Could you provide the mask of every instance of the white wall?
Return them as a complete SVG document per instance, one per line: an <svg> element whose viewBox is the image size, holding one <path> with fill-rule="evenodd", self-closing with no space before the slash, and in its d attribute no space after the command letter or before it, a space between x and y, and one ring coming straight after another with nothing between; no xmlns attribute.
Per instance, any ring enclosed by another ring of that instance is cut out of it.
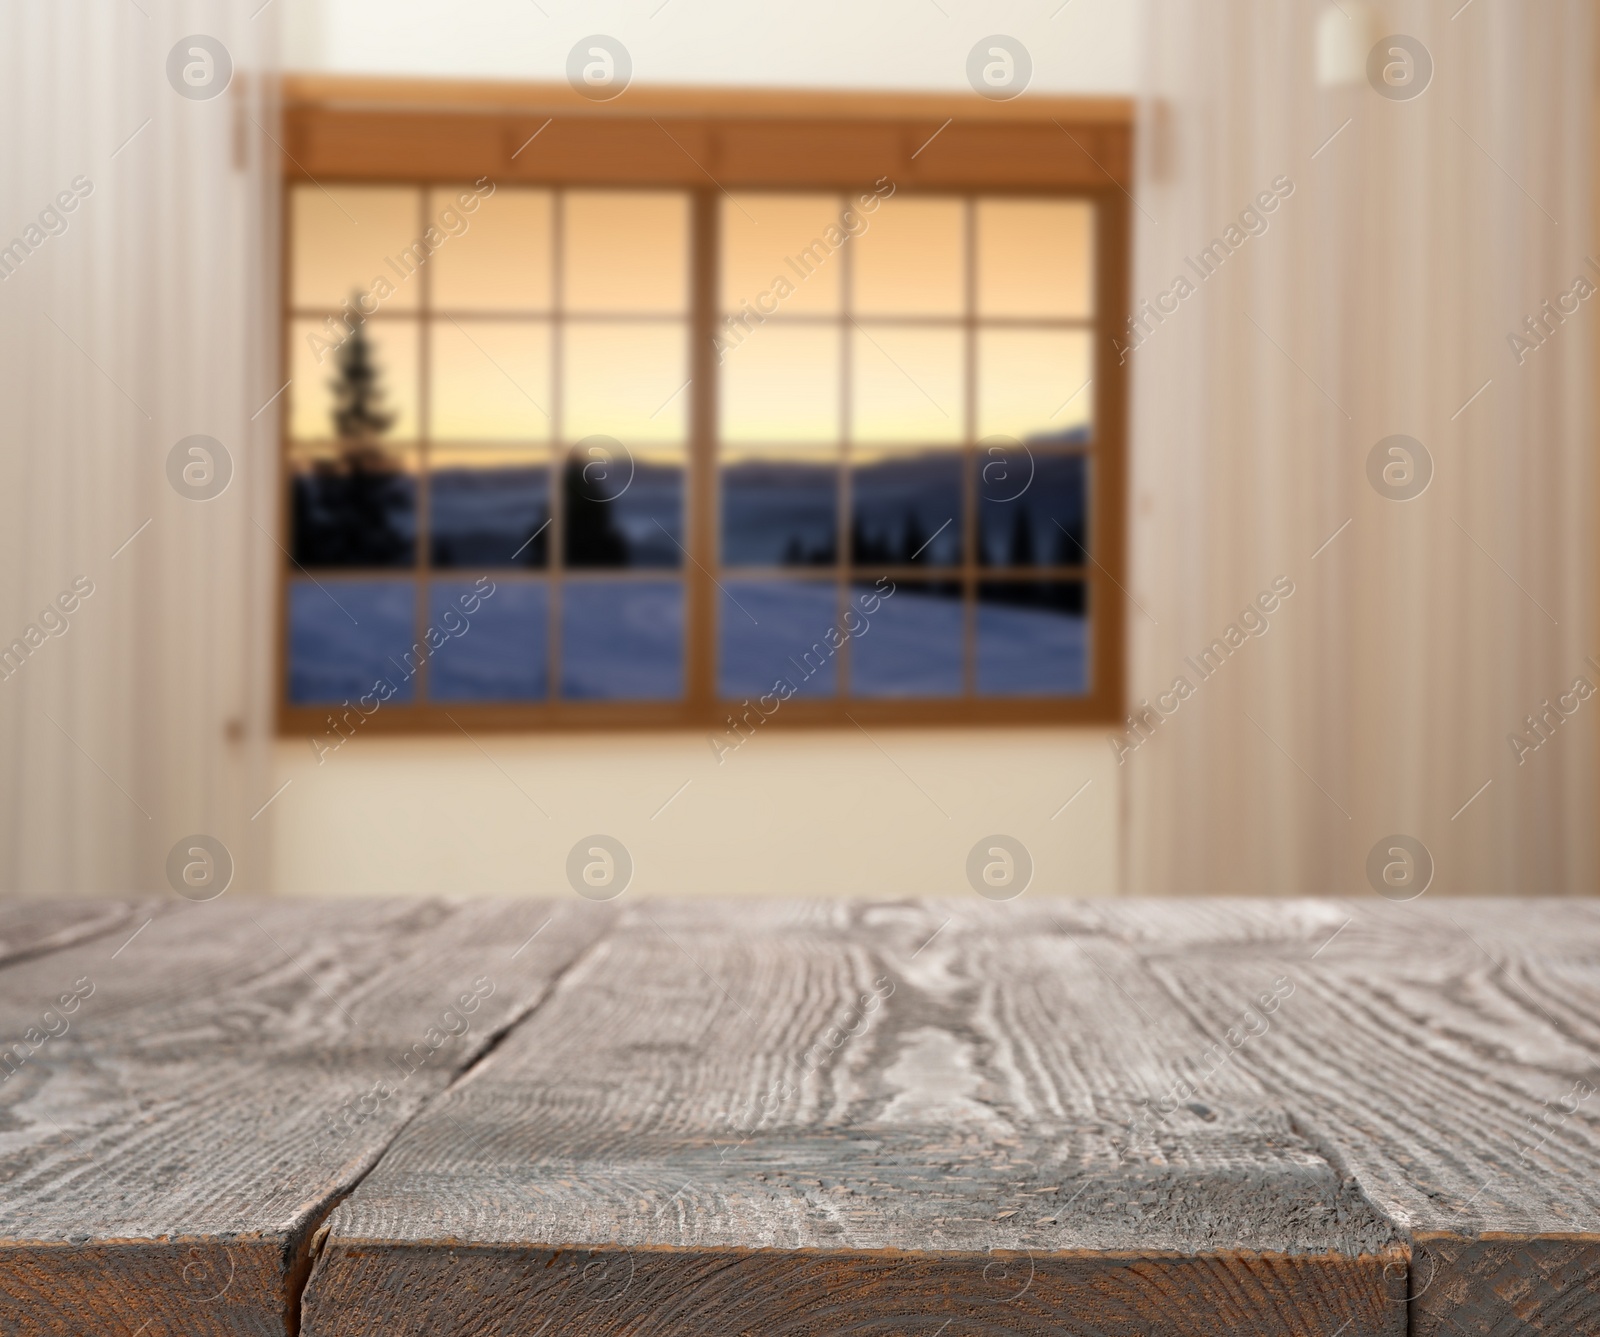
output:
<svg viewBox="0 0 1600 1337"><path fill-rule="evenodd" d="M1119 887L1119 777L1112 753L1099 731L962 729L944 731L800 732L759 737L719 767L704 736L683 734L517 735L413 739L356 738L320 765L305 741L279 743L274 787L293 781L271 805L273 882L284 893L493 892L563 893L565 855L577 839L599 831L622 839L636 861L632 894L917 894L962 892L966 855L978 838L999 832L1020 838L1036 860L1034 892L1107 895ZM1038 0L979 4L954 0L821 0L804 4L741 0L483 0L447 6L421 0L293 0L284 14L289 68L372 74L558 81L570 46L588 33L608 32L628 45L638 83L963 90L966 54L977 39L998 31L1019 37L1033 55L1037 91L1124 94L1134 90L1138 37L1132 0Z"/></svg>
<svg viewBox="0 0 1600 1337"><path fill-rule="evenodd" d="M719 764L704 737L679 734L489 735L416 739L354 738L319 764L308 742L280 743L277 784L294 781L273 804L275 883L286 894L337 894L451 892L568 894L564 861L579 838L601 832L623 841L636 863L632 894L713 895L957 894L966 890L965 861L976 841L997 832L1021 839L1035 862L1033 893L1108 895L1117 888L1118 766L1103 737L1065 730L875 730L871 736L828 730L757 736Z"/></svg>
<svg viewBox="0 0 1600 1337"><path fill-rule="evenodd" d="M637 83L910 89L965 89L965 62L972 45L987 34L1006 33L1023 42L1034 60L1033 88L1054 93L1129 94L1136 88L1139 4L1134 0L757 0L460 0L447 6L435 0L292 0L286 12L286 61L290 68L366 73L562 81L567 53L576 41L595 32L616 36L630 50Z"/></svg>

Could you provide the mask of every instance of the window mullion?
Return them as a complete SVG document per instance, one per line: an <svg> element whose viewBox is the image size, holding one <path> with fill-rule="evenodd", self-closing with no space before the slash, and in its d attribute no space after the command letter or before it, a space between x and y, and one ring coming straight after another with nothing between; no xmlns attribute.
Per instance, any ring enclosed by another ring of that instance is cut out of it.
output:
<svg viewBox="0 0 1600 1337"><path fill-rule="evenodd" d="M691 194L690 273L690 399L688 486L686 498L689 561L684 564L685 608L686 698L691 715L709 722L713 720L716 697L716 573L719 564L717 536L717 367L713 343L717 314L718 193L707 188Z"/></svg>

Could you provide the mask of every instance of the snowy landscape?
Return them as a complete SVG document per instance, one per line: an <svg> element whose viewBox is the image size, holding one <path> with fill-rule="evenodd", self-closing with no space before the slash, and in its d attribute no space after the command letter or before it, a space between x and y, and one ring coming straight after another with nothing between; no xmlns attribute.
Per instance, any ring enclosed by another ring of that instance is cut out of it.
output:
<svg viewBox="0 0 1600 1337"><path fill-rule="evenodd" d="M726 581L719 604L718 691L729 701L762 694L785 678L801 697L835 697L839 691L838 654L828 652L829 627L858 628L850 637L851 695L866 698L946 697L962 693L962 605L952 585L904 582L869 615L857 610L845 624L833 580ZM290 589L290 700L296 704L337 704L369 692L380 678L394 685L394 703L416 700L414 580L326 579L294 581ZM676 700L683 692L683 594L677 580L586 579L563 581L560 608L562 656L560 696L569 700ZM518 577L501 579L476 613L462 616L468 627L429 655L429 699L441 701L537 701L547 699L551 600L547 580ZM976 613L976 683L979 696L1070 695L1088 691L1088 635L1084 614L1062 606L981 598ZM470 581L431 581L428 625L439 626Z"/></svg>

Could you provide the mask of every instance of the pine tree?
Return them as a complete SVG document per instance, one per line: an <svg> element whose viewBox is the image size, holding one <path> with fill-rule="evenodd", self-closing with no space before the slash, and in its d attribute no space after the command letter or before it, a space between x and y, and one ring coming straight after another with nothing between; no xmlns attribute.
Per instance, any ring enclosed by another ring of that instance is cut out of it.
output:
<svg viewBox="0 0 1600 1337"><path fill-rule="evenodd" d="M1014 514L1010 548L1010 564L1014 566L1032 566L1035 560L1035 548L1030 510L1025 506L1021 506Z"/></svg>
<svg viewBox="0 0 1600 1337"><path fill-rule="evenodd" d="M889 543L876 530L868 531L859 514L853 518L851 543L852 549L852 561L858 564L869 564L888 563L895 559Z"/></svg>
<svg viewBox="0 0 1600 1337"><path fill-rule="evenodd" d="M394 415L381 410L382 391L370 344L365 334L364 322L356 321L338 353L338 377L329 384L335 394L335 406L332 416L336 434L342 443L369 444L394 424Z"/></svg>
<svg viewBox="0 0 1600 1337"><path fill-rule="evenodd" d="M922 551L927 542L915 510L908 510L903 535L902 560L907 563L923 561Z"/></svg>
<svg viewBox="0 0 1600 1337"><path fill-rule="evenodd" d="M583 462L575 456L568 460L563 477L566 562L573 567L620 567L629 565L630 552L626 538L615 524L611 498L602 485L585 479Z"/></svg>
<svg viewBox="0 0 1600 1337"><path fill-rule="evenodd" d="M390 566L410 564L413 554L412 540L399 528L399 519L412 509L414 491L378 438L394 424L395 414L383 411L380 373L362 323L357 320L338 351L337 376L329 383L335 400L330 419L340 446L336 461L319 462L310 478L299 479L294 495L298 557L307 564L338 566Z"/></svg>

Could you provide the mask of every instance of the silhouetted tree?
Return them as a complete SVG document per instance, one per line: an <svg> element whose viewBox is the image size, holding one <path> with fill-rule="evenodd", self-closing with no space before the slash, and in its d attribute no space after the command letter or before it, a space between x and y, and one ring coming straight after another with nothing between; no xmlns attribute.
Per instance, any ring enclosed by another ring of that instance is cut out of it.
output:
<svg viewBox="0 0 1600 1337"><path fill-rule="evenodd" d="M571 458L567 463L564 473L564 505L566 562L574 567L614 567L628 565L629 551L627 540L615 525L612 502L596 482L585 479L583 461Z"/></svg>
<svg viewBox="0 0 1600 1337"><path fill-rule="evenodd" d="M338 352L338 376L330 384L335 396L335 405L332 416L336 436L344 443L371 443L394 424L394 414L383 412L381 405L383 394L379 381L379 371L373 360L371 347L365 334L364 322L356 322Z"/></svg>
<svg viewBox="0 0 1600 1337"><path fill-rule="evenodd" d="M532 568L542 568L547 564L548 512L542 509L526 527L526 531L517 549L519 564Z"/></svg>
<svg viewBox="0 0 1600 1337"><path fill-rule="evenodd" d="M412 505L412 487L377 439L393 425L396 416L383 410L380 374L362 323L356 322L337 352L337 376L329 383L335 400L330 417L340 447L336 459L316 462L309 475L297 479L293 496L297 558L307 565L342 566L389 566L410 563L413 545L396 522Z"/></svg>
<svg viewBox="0 0 1600 1337"><path fill-rule="evenodd" d="M1009 562L1014 566L1031 566L1035 559L1035 550L1030 511L1028 507L1024 506L1018 508L1014 516L1011 536Z"/></svg>
<svg viewBox="0 0 1600 1337"><path fill-rule="evenodd" d="M1062 565L1071 565L1083 563L1085 551L1080 538L1081 532L1075 526L1070 530L1057 530L1057 550L1056 561Z"/></svg>
<svg viewBox="0 0 1600 1337"><path fill-rule="evenodd" d="M835 559L835 547L830 534L819 538L810 548L798 534L789 537L784 547L780 561L783 566L799 566L831 565Z"/></svg>
<svg viewBox="0 0 1600 1337"><path fill-rule="evenodd" d="M875 533L869 533L863 525L859 516L853 519L851 534L852 561L857 564L881 564L890 562L894 559L889 546Z"/></svg>
<svg viewBox="0 0 1600 1337"><path fill-rule="evenodd" d="M903 554L902 560L907 563L924 560L925 556L918 556L927 541L919 522L916 512L908 509L906 517L902 548Z"/></svg>

